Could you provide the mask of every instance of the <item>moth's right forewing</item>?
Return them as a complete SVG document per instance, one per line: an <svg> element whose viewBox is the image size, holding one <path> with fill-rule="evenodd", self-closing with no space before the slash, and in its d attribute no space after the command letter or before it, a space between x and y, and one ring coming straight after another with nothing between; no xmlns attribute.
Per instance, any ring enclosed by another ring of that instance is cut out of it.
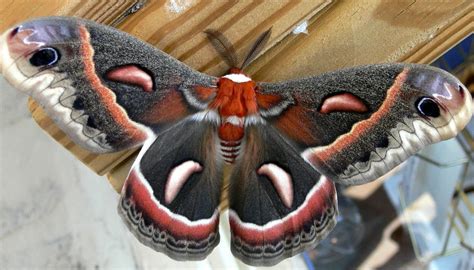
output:
<svg viewBox="0 0 474 270"><path fill-rule="evenodd" d="M264 117L284 134L299 148L304 158L322 173L335 181L345 184L360 184L377 179L427 145L453 137L468 123L472 115L472 101L470 93L453 75L439 69L423 65L405 64L380 64L344 69L314 77L280 83L262 83L259 90L260 102L269 104L264 111Z"/></svg>

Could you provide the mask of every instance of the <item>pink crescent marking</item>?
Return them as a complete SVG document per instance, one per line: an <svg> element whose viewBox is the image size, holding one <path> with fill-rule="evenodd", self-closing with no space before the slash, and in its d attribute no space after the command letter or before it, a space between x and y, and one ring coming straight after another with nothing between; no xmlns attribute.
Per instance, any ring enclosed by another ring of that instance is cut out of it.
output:
<svg viewBox="0 0 474 270"><path fill-rule="evenodd" d="M144 91L149 92L153 92L153 83L152 79L149 74L142 69L134 65L124 65L126 66L121 66L113 69L106 74L107 79L114 81L140 86Z"/></svg>
<svg viewBox="0 0 474 270"><path fill-rule="evenodd" d="M287 208L291 208L293 200L293 187L290 175L281 168L274 164L270 163L261 166L256 172L261 175L266 175L272 182L283 203Z"/></svg>
<svg viewBox="0 0 474 270"><path fill-rule="evenodd" d="M320 113L327 114L335 111L356 112L360 113L367 112L368 110L367 106L357 97L355 95L348 93L343 93L332 96L325 99L320 109Z"/></svg>
<svg viewBox="0 0 474 270"><path fill-rule="evenodd" d="M198 172L202 170L202 168L199 163L189 160L173 168L170 173L167 180L165 187L165 203L168 204L173 201L184 184L189 178L193 173Z"/></svg>

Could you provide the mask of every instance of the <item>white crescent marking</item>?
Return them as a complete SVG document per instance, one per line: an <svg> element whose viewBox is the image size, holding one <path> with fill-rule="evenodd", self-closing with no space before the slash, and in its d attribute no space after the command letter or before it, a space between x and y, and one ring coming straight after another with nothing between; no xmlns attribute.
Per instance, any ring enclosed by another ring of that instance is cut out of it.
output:
<svg viewBox="0 0 474 270"><path fill-rule="evenodd" d="M284 204L287 208L291 208L293 200L293 187L290 175L285 171L281 168L274 164L270 163L261 166L258 170L257 173L261 175L266 175L272 182Z"/></svg>
<svg viewBox="0 0 474 270"><path fill-rule="evenodd" d="M328 181L331 181L326 177L321 175L316 185L312 187L306 196L304 201L295 211L291 212L286 216L279 220L273 220L263 225L257 225L253 223L249 222L243 222L235 211L232 209L229 210L229 219L233 219L242 227L247 230L255 230L259 232L265 231L275 227L282 223L286 222L287 220L297 218L308 206L310 200L314 195L318 196L319 191L326 185ZM335 205L337 205L337 195L338 194L334 193Z"/></svg>
<svg viewBox="0 0 474 270"><path fill-rule="evenodd" d="M185 225L191 228L198 228L202 226L207 226L213 223L218 222L219 215L219 211L218 207L210 218L205 218L193 221L190 220L186 217L172 212L167 208L161 202L157 200L154 194L153 190L148 181L143 175L140 170L140 166L139 165L141 158L151 145L154 140L149 138L150 142L149 145L145 145L140 152L139 155L140 158L137 158L133 166L131 173L134 171L136 172L138 180L147 190L148 194L155 205L160 211L164 211L167 215L171 217L177 222ZM126 188L127 185L125 184L122 189L122 196L125 196Z"/></svg>
<svg viewBox="0 0 474 270"><path fill-rule="evenodd" d="M165 203L169 204L173 201L184 184L189 178L192 173L198 172L202 170L202 168L200 164L194 161L188 160L190 161L186 161L172 169L168 177L165 187Z"/></svg>

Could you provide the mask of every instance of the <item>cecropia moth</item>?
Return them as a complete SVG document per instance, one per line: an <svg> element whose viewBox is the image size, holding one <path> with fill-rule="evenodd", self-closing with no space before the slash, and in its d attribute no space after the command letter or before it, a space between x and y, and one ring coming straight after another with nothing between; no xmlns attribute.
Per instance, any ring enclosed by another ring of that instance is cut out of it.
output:
<svg viewBox="0 0 474 270"><path fill-rule="evenodd" d="M250 265L272 265L315 245L329 233L336 223L337 205L334 182L345 184L362 184L378 178L427 145L453 137L465 126L472 116L472 101L470 93L455 77L444 71L430 66L400 63L371 65L345 69L313 77L277 83L256 82L234 66L225 76L215 77L199 73L159 50L127 34L106 26L75 18L53 17L29 21L12 28L2 35L0 43L0 69L7 81L36 100L63 131L84 148L97 153L106 153L143 145L123 187L118 209L128 227L142 243L177 260L203 260L219 242L219 206L223 184L223 168L231 168L228 192L231 235L231 250L236 257ZM209 31L210 36L219 36L216 32Z"/></svg>

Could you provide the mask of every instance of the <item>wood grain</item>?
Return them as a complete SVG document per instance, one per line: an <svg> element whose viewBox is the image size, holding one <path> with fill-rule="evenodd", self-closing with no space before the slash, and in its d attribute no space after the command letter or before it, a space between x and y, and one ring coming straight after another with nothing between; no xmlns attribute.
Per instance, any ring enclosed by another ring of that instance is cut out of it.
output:
<svg viewBox="0 0 474 270"><path fill-rule="evenodd" d="M408 60L417 61L421 59L409 59L409 57L431 42L448 28L466 16L471 16L471 26L467 25L467 21L459 22L464 28L472 31L472 18L474 2L457 0L449 1L411 0L389 1L378 1L366 0L364 1L338 1L309 26L309 35L301 35L292 37L275 46L252 65L249 70L254 79L262 81L275 81L293 79L317 74L350 66ZM448 44L459 41L461 37L446 35ZM435 43L435 48L445 43L442 41ZM437 51L433 56L439 56L443 51ZM290 64L292 68L285 68Z"/></svg>
<svg viewBox="0 0 474 270"><path fill-rule="evenodd" d="M169 1L152 1L147 6L121 25L121 29L159 48L183 62L200 71L214 75L222 75L228 68L216 53L203 34L206 29L216 29L225 34L233 44L242 58L257 37L272 26L272 36L268 42L267 50L287 36L299 22L309 19L334 2L329 0L302 1L298 0L274 0L270 1L256 0L239 1L235 0L205 0L201 1L187 1L189 6L181 12L175 12Z"/></svg>
<svg viewBox="0 0 474 270"><path fill-rule="evenodd" d="M103 23L109 23L115 18L119 16L136 2L135 0L66 0L39 0L35 1L21 0L2 0L0 6L0 32L3 32L14 25L31 18L47 16L76 16L93 20Z"/></svg>

